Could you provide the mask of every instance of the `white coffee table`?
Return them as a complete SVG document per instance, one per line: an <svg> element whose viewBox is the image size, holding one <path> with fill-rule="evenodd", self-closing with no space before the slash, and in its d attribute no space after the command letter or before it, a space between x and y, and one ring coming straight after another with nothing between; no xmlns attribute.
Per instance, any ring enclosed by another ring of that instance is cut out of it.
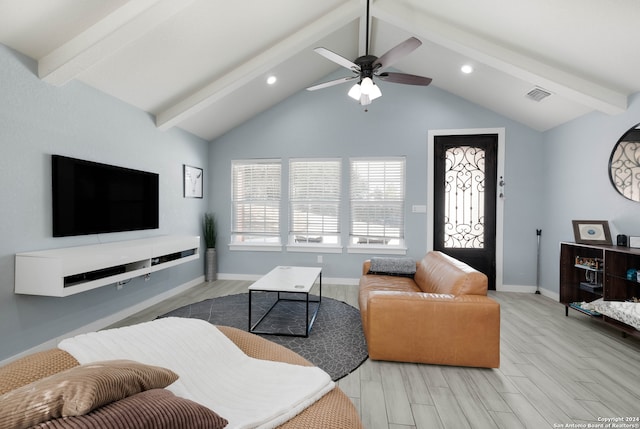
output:
<svg viewBox="0 0 640 429"><path fill-rule="evenodd" d="M315 267L278 266L250 286L249 287L249 332L253 333L275 335L303 337L308 337L320 306L322 289L322 275L321 268ZM278 303L295 301L299 302L304 300L281 298L281 293L302 294L306 303L306 325L304 333L261 331L258 326ZM256 323L252 323L252 298L254 292L273 292L278 294L275 302ZM317 300L310 300L310 292L318 279L319 293ZM310 318L310 303L317 303L317 305Z"/></svg>

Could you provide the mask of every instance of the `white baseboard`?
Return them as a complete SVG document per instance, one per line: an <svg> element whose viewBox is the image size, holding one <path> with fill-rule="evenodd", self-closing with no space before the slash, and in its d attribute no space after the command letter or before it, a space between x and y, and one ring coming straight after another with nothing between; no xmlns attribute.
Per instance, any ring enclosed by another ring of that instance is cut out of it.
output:
<svg viewBox="0 0 640 429"><path fill-rule="evenodd" d="M495 288L499 292L507 292L528 293L535 293L536 289L536 286L522 285L502 285Z"/></svg>
<svg viewBox="0 0 640 429"><path fill-rule="evenodd" d="M524 285L503 285L497 288L497 292L506 292L527 293L534 294L536 291L536 286ZM548 290L543 288L539 288L540 294L556 301L559 301L559 294Z"/></svg>
<svg viewBox="0 0 640 429"><path fill-rule="evenodd" d="M57 347L57 344L63 339L90 332L96 331L102 329L139 312L149 307L179 294L199 284L204 282L204 276L200 276L192 280L167 291L152 297L144 301L86 325L82 327L59 336L6 359L0 361L1 366L27 355L37 352Z"/></svg>
<svg viewBox="0 0 640 429"><path fill-rule="evenodd" d="M546 289L540 288L540 294L553 300L559 302L559 293L550 291Z"/></svg>

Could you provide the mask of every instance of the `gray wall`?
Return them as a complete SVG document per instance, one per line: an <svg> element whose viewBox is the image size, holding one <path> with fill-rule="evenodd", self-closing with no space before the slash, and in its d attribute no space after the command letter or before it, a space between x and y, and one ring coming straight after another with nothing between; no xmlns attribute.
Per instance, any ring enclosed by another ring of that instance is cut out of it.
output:
<svg viewBox="0 0 640 429"><path fill-rule="evenodd" d="M598 113L591 113L546 133L544 137L544 147L546 168L543 177L545 194L542 257L542 282L544 287L557 293L559 289L559 241L574 241L572 220L608 220L614 244L616 234L640 235L640 203L631 201L618 194L611 184L608 173L608 164L612 149L622 135L628 130L640 122L640 94L636 94L629 98L629 107L625 113L614 116Z"/></svg>
<svg viewBox="0 0 640 429"><path fill-rule="evenodd" d="M342 208L342 242L348 242L348 157L402 155L407 156L406 224L408 256L418 259L425 254L427 244L426 215L422 213L411 213L411 205L427 203L426 186L430 176L426 170L428 130L441 129L482 128L506 128L505 167L506 190L504 232L504 284L534 286L536 279L536 229L542 227L543 214L540 209L544 200L541 181L543 174L543 134L434 87L418 87L382 83L382 98L373 102L367 113L345 95L349 85L341 85L315 92L302 91L223 136L213 141L209 155L211 169L210 184L215 195L211 202L211 208L217 214L219 222L218 261L220 274L264 274L275 265L300 264L315 266L317 253L260 252L230 251L228 247L230 223L231 160L249 158L283 158L283 178L287 173L287 162L289 157L343 157L343 192L347 199ZM323 255L323 275L334 278L358 278L362 261L371 255L345 253ZM287 223L286 186L283 190L282 219L282 241L286 242Z"/></svg>
<svg viewBox="0 0 640 429"><path fill-rule="evenodd" d="M0 45L0 185L0 360L120 311L203 275L203 262L196 261L154 273L149 281L134 279L119 291L113 286L107 286L65 298L14 295L14 254L21 252L132 239L165 234L200 235L200 220L208 205L208 199L183 199L182 194L182 163L206 168L208 143L181 130L172 130L164 133L156 129L153 119L142 111L80 83L72 82L62 87L51 86L38 79L34 61ZM160 173L160 229L156 230L60 238L53 238L51 227L51 154L59 154Z"/></svg>

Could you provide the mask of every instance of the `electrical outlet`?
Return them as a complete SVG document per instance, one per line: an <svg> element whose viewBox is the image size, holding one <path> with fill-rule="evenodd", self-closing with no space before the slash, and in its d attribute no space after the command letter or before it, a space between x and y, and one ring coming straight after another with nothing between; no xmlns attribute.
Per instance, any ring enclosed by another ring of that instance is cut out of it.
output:
<svg viewBox="0 0 640 429"><path fill-rule="evenodd" d="M322 255L318 255L317 258L317 263L323 263L323 257Z"/></svg>

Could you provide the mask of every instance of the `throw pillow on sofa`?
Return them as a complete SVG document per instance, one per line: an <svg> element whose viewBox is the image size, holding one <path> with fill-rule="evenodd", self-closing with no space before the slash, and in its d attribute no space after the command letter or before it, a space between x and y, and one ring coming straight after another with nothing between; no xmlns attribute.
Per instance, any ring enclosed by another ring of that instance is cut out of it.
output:
<svg viewBox="0 0 640 429"><path fill-rule="evenodd" d="M66 417L47 421L39 424L34 429L102 429L115 426L119 429L221 429L228 425L228 421L210 409L193 401L176 396L167 389L152 389L100 407L85 415Z"/></svg>
<svg viewBox="0 0 640 429"><path fill-rule="evenodd" d="M127 360L115 360L82 365L63 371L8 392L0 397L0 427L20 429L29 427L54 418L83 415L101 406L150 389L166 387L178 379L178 375L171 370Z"/></svg>
<svg viewBox="0 0 640 429"><path fill-rule="evenodd" d="M391 275L413 277L416 271L416 261L411 258L402 258L380 257L373 257L370 264L369 273L374 274Z"/></svg>

